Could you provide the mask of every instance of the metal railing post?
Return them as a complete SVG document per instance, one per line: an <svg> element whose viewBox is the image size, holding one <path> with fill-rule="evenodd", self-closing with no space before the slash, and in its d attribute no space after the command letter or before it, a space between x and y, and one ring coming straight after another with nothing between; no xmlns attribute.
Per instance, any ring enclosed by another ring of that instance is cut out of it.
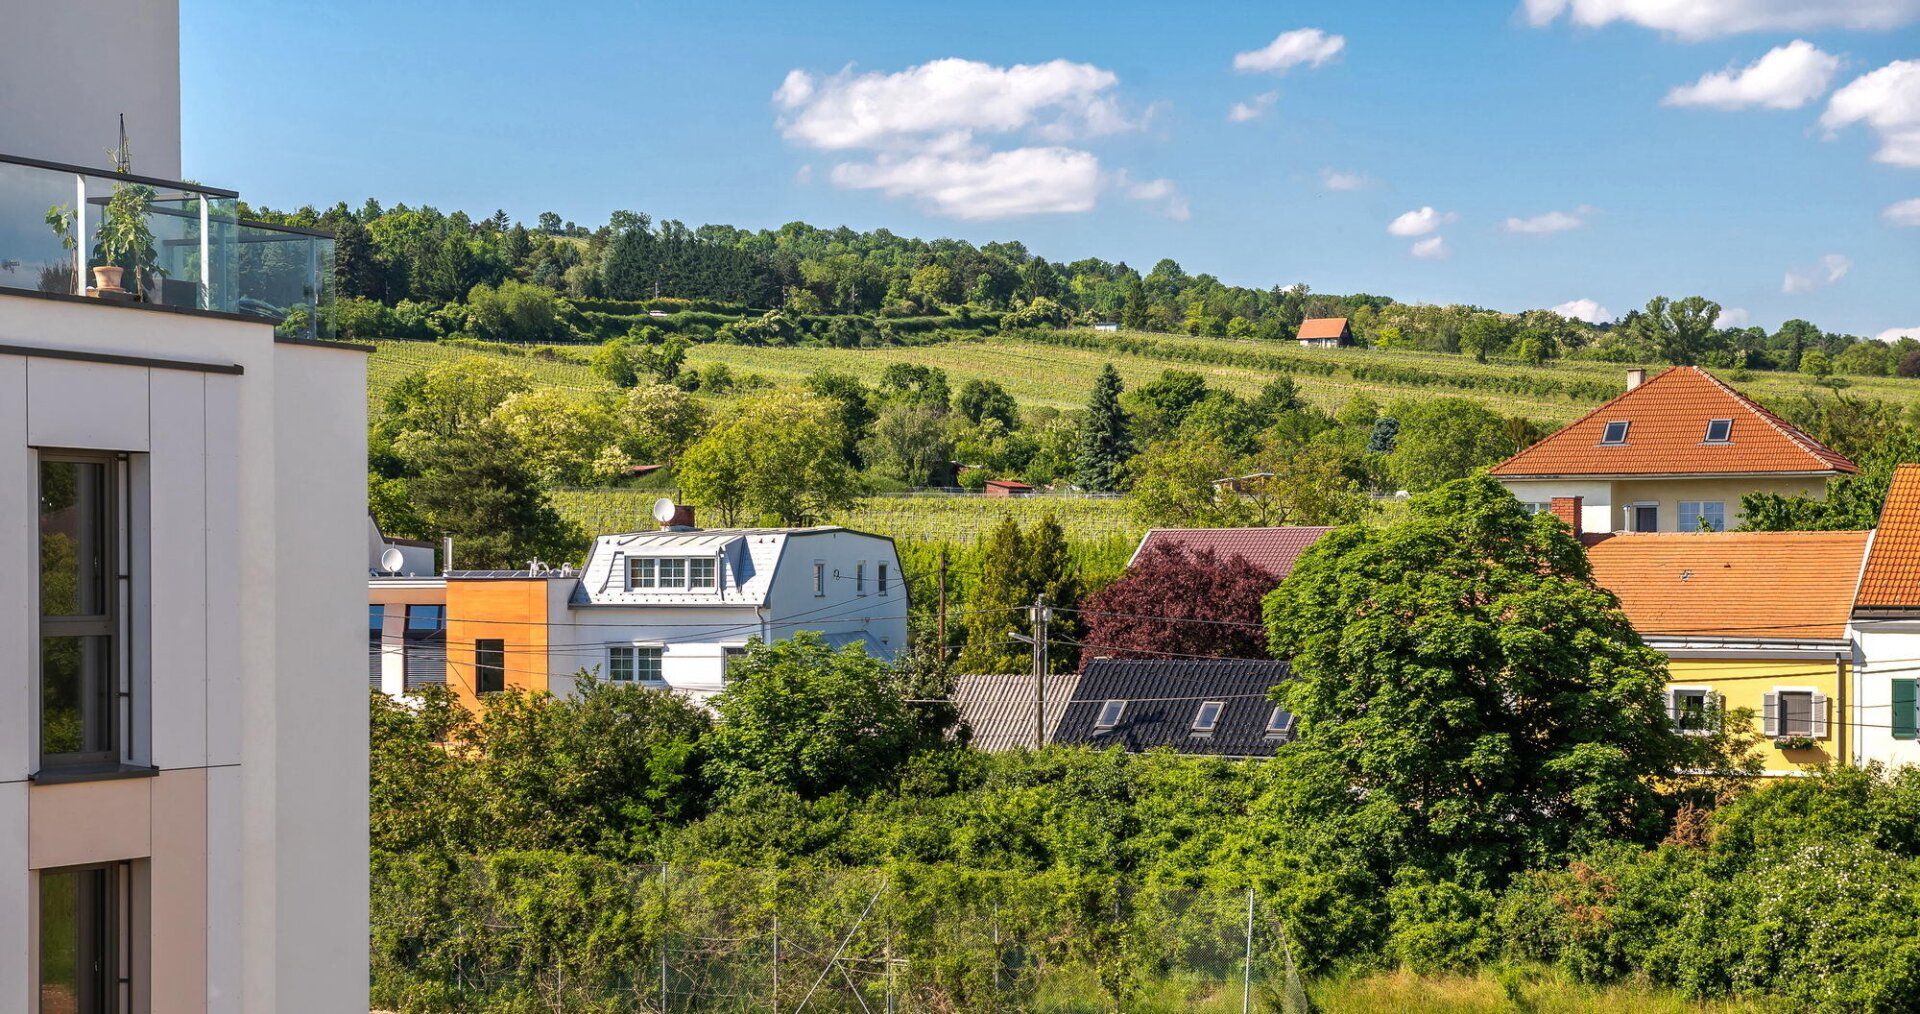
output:
<svg viewBox="0 0 1920 1014"><path fill-rule="evenodd" d="M1243 971L1243 995L1242 1014L1250 1014L1251 982L1251 971L1253 956L1253 942L1255 889L1251 884L1247 891L1247 907L1245 953L1245 959Z"/></svg>
<svg viewBox="0 0 1920 1014"><path fill-rule="evenodd" d="M73 226L74 252L75 258L74 295L86 296L88 269L86 214L86 179L83 175L75 174L76 194Z"/></svg>

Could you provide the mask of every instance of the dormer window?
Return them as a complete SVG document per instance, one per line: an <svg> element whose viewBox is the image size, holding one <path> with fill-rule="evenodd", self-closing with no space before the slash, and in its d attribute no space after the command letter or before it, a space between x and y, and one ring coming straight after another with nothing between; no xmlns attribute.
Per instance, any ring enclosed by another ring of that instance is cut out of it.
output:
<svg viewBox="0 0 1920 1014"><path fill-rule="evenodd" d="M1220 716L1224 706L1223 702L1217 701L1208 701L1201 704L1194 718L1191 728L1193 734L1199 736L1211 735L1217 727Z"/></svg>
<svg viewBox="0 0 1920 1014"><path fill-rule="evenodd" d="M1603 445L1621 445L1626 443L1629 427L1629 421L1618 420L1606 422L1601 443Z"/></svg>
<svg viewBox="0 0 1920 1014"><path fill-rule="evenodd" d="M658 587L657 560L650 558L630 558L628 562L628 580L627 585L629 589L652 589Z"/></svg>
<svg viewBox="0 0 1920 1014"><path fill-rule="evenodd" d="M1108 700L1103 703L1095 723L1095 731L1108 731L1116 727L1122 718L1127 702L1123 700Z"/></svg>
<svg viewBox="0 0 1920 1014"><path fill-rule="evenodd" d="M1271 713L1264 732L1268 738L1284 738L1291 735L1295 721L1293 716L1280 707L1275 707Z"/></svg>
<svg viewBox="0 0 1920 1014"><path fill-rule="evenodd" d="M1732 419L1726 418L1712 419L1708 421L1704 443L1725 443L1730 441Z"/></svg>

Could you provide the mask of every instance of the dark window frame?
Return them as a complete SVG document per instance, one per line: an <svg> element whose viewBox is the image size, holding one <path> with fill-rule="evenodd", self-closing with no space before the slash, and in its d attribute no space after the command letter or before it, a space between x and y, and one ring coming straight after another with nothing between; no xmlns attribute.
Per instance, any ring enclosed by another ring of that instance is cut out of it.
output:
<svg viewBox="0 0 1920 1014"><path fill-rule="evenodd" d="M41 502L47 465L64 463L100 467L103 480L98 495L99 590L102 612L52 616L45 614L45 587L40 588L34 603L38 652L38 759L41 769L95 767L119 764L127 753L130 695L126 663L129 653L126 611L121 602L128 592L131 576L125 565L131 551L130 456L124 452L112 452L42 448L37 450L35 472L35 582L44 583L46 563L42 559ZM91 678L99 682L88 687L89 675L82 674L81 696L94 698L103 715L105 749L47 753L46 656L48 641L98 639L106 646Z"/></svg>
<svg viewBox="0 0 1920 1014"><path fill-rule="evenodd" d="M1116 728L1124 718L1128 701L1123 699L1111 699L1103 701L1095 717L1095 731L1106 731ZM1110 709L1113 713L1111 719L1107 718Z"/></svg>
<svg viewBox="0 0 1920 1014"><path fill-rule="evenodd" d="M1730 418L1715 418L1708 421L1705 435L1702 442L1710 444L1722 444L1731 442L1731 428L1734 420ZM1714 430L1717 425L1724 425L1724 430L1719 437L1714 437Z"/></svg>
<svg viewBox="0 0 1920 1014"><path fill-rule="evenodd" d="M79 1012L128 1010L134 983L131 913L135 907L131 895L134 885L131 862L117 861L36 870L39 889L34 921L45 926L48 877L100 875L98 881L86 891L92 896L82 899L77 881L73 919L76 936L93 938L75 941L82 949L74 955L75 973L90 955L96 967L94 974L83 980L76 974L80 995L75 998ZM40 936L36 974L43 969L48 941L44 931ZM63 1008L49 1008L44 1004L46 983L40 982L38 1010L42 1012Z"/></svg>
<svg viewBox="0 0 1920 1014"><path fill-rule="evenodd" d="M474 690L477 696L505 691L506 659L506 649L505 640L501 638L479 638L474 641Z"/></svg>

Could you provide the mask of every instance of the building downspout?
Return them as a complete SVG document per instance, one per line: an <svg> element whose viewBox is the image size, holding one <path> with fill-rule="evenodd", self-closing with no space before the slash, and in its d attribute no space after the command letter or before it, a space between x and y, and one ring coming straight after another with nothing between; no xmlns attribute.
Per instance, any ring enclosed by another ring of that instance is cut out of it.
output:
<svg viewBox="0 0 1920 1014"><path fill-rule="evenodd" d="M1835 659L1836 673L1836 691L1841 703L1839 710L1843 717L1839 724L1839 753L1842 767L1854 766L1852 747L1855 738L1849 735L1849 731L1857 714L1857 702L1855 707L1848 707L1849 697L1847 685L1848 668L1845 656L1836 653Z"/></svg>

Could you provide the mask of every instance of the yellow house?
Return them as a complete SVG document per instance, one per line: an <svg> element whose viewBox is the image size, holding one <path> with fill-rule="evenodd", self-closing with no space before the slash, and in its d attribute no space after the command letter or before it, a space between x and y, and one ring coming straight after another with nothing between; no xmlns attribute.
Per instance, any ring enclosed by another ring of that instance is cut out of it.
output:
<svg viewBox="0 0 1920 1014"><path fill-rule="evenodd" d="M1733 533L1627 533L1586 538L1595 581L1615 594L1641 637L1669 658L1668 712L1678 730L1699 733L1715 715L1748 711L1762 742L1763 768L1768 775L1797 774L1821 764L1845 764L1857 752L1846 702L1855 699L1848 626L1855 592L1871 532L1741 532Z"/></svg>

